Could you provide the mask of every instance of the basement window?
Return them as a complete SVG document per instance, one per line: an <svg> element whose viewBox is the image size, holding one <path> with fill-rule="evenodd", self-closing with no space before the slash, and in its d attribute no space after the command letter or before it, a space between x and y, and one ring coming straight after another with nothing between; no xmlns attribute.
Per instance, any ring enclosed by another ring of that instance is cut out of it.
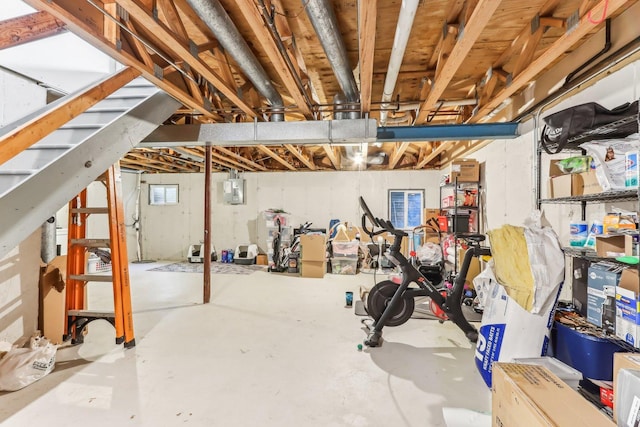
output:
<svg viewBox="0 0 640 427"><path fill-rule="evenodd" d="M151 184L149 187L149 205L178 205L179 196L179 188L177 184L173 184L167 185L166 184L160 185Z"/></svg>
<svg viewBox="0 0 640 427"><path fill-rule="evenodd" d="M423 219L424 195L424 190L389 190L388 200L389 204L389 217L395 228L409 230L422 225Z"/></svg>

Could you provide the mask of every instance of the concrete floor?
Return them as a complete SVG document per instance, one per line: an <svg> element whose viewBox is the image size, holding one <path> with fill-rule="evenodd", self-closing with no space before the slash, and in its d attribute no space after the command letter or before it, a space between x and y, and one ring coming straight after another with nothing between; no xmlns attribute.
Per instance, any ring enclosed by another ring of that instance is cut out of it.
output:
<svg viewBox="0 0 640 427"><path fill-rule="evenodd" d="M83 345L58 349L57 366L50 375L18 392L0 393L0 425L5 426L177 426L186 424L200 426L437 426L487 425L479 422L477 412L489 414L491 394L475 369L472 348L456 327L431 320L414 319L399 327L385 329L383 347L357 351L365 336L360 320L351 309L345 308L344 293L351 289L357 296L360 285L373 285L373 275L360 274L356 276L326 275L324 279L309 279L263 272L247 275L213 274L212 279L212 303L202 306L202 274L146 271L157 264L131 264L131 281L137 347L127 350L114 344L114 329L105 321L92 322ZM94 283L89 290L90 308L109 309L110 285ZM445 423L445 416L462 413L477 420L466 423Z"/></svg>

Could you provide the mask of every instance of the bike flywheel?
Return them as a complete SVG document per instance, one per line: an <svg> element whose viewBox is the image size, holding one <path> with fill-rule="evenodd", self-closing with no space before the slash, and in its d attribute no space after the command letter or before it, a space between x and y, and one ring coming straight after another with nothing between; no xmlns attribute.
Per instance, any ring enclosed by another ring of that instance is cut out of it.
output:
<svg viewBox="0 0 640 427"><path fill-rule="evenodd" d="M398 285L389 280L385 280L375 285L370 292L367 298L367 310L370 316L372 316L376 322L379 320L393 296L398 289ZM386 321L384 326L398 326L407 322L413 313L415 305L413 298L401 298L397 306L393 310L390 317Z"/></svg>

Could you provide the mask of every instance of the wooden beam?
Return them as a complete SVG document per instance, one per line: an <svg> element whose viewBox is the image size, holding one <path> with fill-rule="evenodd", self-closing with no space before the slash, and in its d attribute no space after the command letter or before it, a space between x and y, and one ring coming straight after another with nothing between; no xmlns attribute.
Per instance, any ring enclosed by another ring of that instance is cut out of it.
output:
<svg viewBox="0 0 640 427"><path fill-rule="evenodd" d="M0 22L0 50L49 37L66 31L66 27L64 23L48 13L41 11L5 20Z"/></svg>
<svg viewBox="0 0 640 427"><path fill-rule="evenodd" d="M262 15L256 6L254 0L236 0L237 5L256 36L258 42L267 55L272 65L282 80L287 90L294 100L298 108L307 119L313 119L313 114L302 93L296 82L295 78L279 50L273 37L266 25Z"/></svg>
<svg viewBox="0 0 640 427"><path fill-rule="evenodd" d="M458 34L458 27L454 25L446 25L446 33L442 33L439 41L429 62L429 69L432 69L437 66L441 59L444 55L448 56L452 49L455 44L455 40ZM434 77L438 73L434 73Z"/></svg>
<svg viewBox="0 0 640 427"><path fill-rule="evenodd" d="M329 144L322 144L322 148L323 148L326 154L329 159L335 170L340 170L341 168L337 157L335 152L333 151L333 147Z"/></svg>
<svg viewBox="0 0 640 427"><path fill-rule="evenodd" d="M402 142L399 146L397 145L395 146L390 159L388 169L393 170L396 166L401 158L403 157L405 152L411 143L408 142Z"/></svg>
<svg viewBox="0 0 640 427"><path fill-rule="evenodd" d="M503 67L515 53L515 52L519 50L527 37L531 32L531 26L528 21L523 27L518 36L514 39L510 45L492 65L496 69ZM552 14L558 6L561 0L548 0L541 8L539 12L540 17L547 16Z"/></svg>
<svg viewBox="0 0 640 427"><path fill-rule="evenodd" d="M175 171L174 169L168 168L164 166L160 166L152 162L148 159L144 159L144 161L140 159L132 153L128 153L125 157L127 161L144 167L150 169L156 169L163 172L167 172L174 173ZM129 157L134 157L132 158Z"/></svg>
<svg viewBox="0 0 640 427"><path fill-rule="evenodd" d="M120 27L113 21L117 19L118 12L117 10L118 6L115 2L113 3L104 3L104 9L108 15L104 15L103 34L106 40L115 45L120 41L121 34L120 31Z"/></svg>
<svg viewBox="0 0 640 427"><path fill-rule="evenodd" d="M231 165L230 167L234 169L246 170L251 171L255 171L252 167L248 166L228 157L214 151L213 150L212 155L212 156L220 160L225 162L225 165Z"/></svg>
<svg viewBox="0 0 640 427"><path fill-rule="evenodd" d="M244 157L224 147L216 146L214 149L226 155L237 159L247 164L252 167L261 171L267 171L267 168Z"/></svg>
<svg viewBox="0 0 640 427"><path fill-rule="evenodd" d="M435 66L435 71L434 80L438 81L440 75L456 43L456 38L458 34L458 28L448 24L446 37L444 37L438 54Z"/></svg>
<svg viewBox="0 0 640 427"><path fill-rule="evenodd" d="M415 169L421 169L440 154L453 144L453 141L447 141L445 142L440 142L438 146L435 148L427 155L416 165Z"/></svg>
<svg viewBox="0 0 640 427"><path fill-rule="evenodd" d="M192 55L189 48L175 38L172 32L159 22L134 0L118 0L119 4L126 9L130 16L146 28L150 32L163 41L166 46L175 54L176 58L182 59L189 64L191 68L210 82L232 102L240 108L248 117L253 118L258 117L252 107L248 105L237 95L235 87L230 87L224 83L221 77L217 74L200 58Z"/></svg>
<svg viewBox="0 0 640 427"><path fill-rule="evenodd" d="M236 87L236 82L232 71L231 66L225 52L220 45L212 50L213 56L218 62L218 66L221 73L221 76L227 85Z"/></svg>
<svg viewBox="0 0 640 427"><path fill-rule="evenodd" d="M193 168L180 164L179 162L187 164L194 164L194 163L179 157L173 156L162 150L158 150L146 151L152 156L145 156L144 152L136 150L128 152L129 156L152 163L158 163L175 169L179 169L188 172L193 172ZM196 164L200 172L200 165Z"/></svg>
<svg viewBox="0 0 640 427"><path fill-rule="evenodd" d="M143 62L149 69L154 69L154 62L151 57L151 56L142 42L136 37L132 35L128 32L125 32L125 37L129 40L131 47L139 60ZM136 34L136 30L133 24L130 20L126 20L124 24L127 29L135 34Z"/></svg>
<svg viewBox="0 0 640 427"><path fill-rule="evenodd" d="M498 82L499 78L497 74L492 71L495 71L491 69L487 71L491 71L491 75L489 77L488 72L485 76L485 80L484 84L481 89L481 93L480 98L478 104L481 105L485 104L490 99L494 92Z"/></svg>
<svg viewBox="0 0 640 427"><path fill-rule="evenodd" d="M424 122L430 110L434 107L452 79L460 67L483 30L490 20L497 8L500 6L501 0L480 0L475 8L468 21L465 25L464 32L456 43L439 76L436 80L426 100L421 106L415 122L420 123Z"/></svg>
<svg viewBox="0 0 640 427"><path fill-rule="evenodd" d="M216 117L211 111L203 105L202 100L197 100L168 80L157 76L154 71L139 60L130 52L118 48L102 34L101 26L95 25L95 19L88 15L83 15L84 10L73 10L73 13L52 0L23 0L28 4L35 8L46 11L65 23L68 29L95 47L123 64L135 68L148 80L187 106L209 117Z"/></svg>
<svg viewBox="0 0 640 427"><path fill-rule="evenodd" d="M547 27L566 28L566 20L561 18L547 17L540 17L540 26L543 27Z"/></svg>
<svg viewBox="0 0 640 427"><path fill-rule="evenodd" d="M185 44L189 42L188 34L182 21L175 5L172 0L157 0L157 6L162 12L165 18L166 24L174 33L178 41Z"/></svg>
<svg viewBox="0 0 640 427"><path fill-rule="evenodd" d="M445 24L449 24L453 23L457 21L460 14L464 8L465 0L450 0L445 15Z"/></svg>
<svg viewBox="0 0 640 427"><path fill-rule="evenodd" d="M377 15L377 0L362 0L358 2L358 21L359 55L360 87L361 109L361 113L370 113L373 76Z"/></svg>
<svg viewBox="0 0 640 427"><path fill-rule="evenodd" d="M213 161L221 166L225 168L232 169L238 169L238 163L231 160L219 154L212 151L211 157L211 161ZM194 156L202 158L204 163L206 157L206 152L200 147L188 148L190 147L181 147L180 150ZM248 169L241 165L241 169Z"/></svg>
<svg viewBox="0 0 640 427"><path fill-rule="evenodd" d="M283 159L276 153L267 147L263 145L257 145L257 148L261 151L269 156L290 170L294 171L298 170L296 168L287 162Z"/></svg>
<svg viewBox="0 0 640 427"><path fill-rule="evenodd" d="M284 147L292 154L296 157L311 170L316 170L317 168L313 161L308 158L303 154L302 149L291 144L285 144Z"/></svg>
<svg viewBox="0 0 640 427"><path fill-rule="evenodd" d="M103 79L89 88L79 93L66 97L54 108L39 116L31 119L7 133L0 140L0 165L34 144L83 112L139 76L139 72L131 67L127 67L112 75Z"/></svg>
<svg viewBox="0 0 640 427"><path fill-rule="evenodd" d="M543 27L539 27L535 32L528 37L523 46L517 57L512 74L512 78L516 76L532 62L535 52L541 40L544 33Z"/></svg>
<svg viewBox="0 0 640 427"><path fill-rule="evenodd" d="M559 38L539 57L534 61L529 66L513 79L511 85L507 86L485 105L471 121L474 122L487 120L485 116L487 115L504 101L535 79L537 75L578 42L592 30L600 24L595 24L588 19L588 14L585 14L580 20L577 26L570 32L564 34ZM612 15L620 8L629 4L628 0L601 0L591 11L592 16L601 17L606 7L608 16Z"/></svg>

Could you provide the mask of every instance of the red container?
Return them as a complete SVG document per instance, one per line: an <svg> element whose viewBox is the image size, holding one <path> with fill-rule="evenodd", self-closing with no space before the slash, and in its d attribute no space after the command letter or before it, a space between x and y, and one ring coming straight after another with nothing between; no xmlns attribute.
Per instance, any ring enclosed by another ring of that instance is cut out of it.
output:
<svg viewBox="0 0 640 427"><path fill-rule="evenodd" d="M613 405L614 393L613 389L608 388L604 387L600 387L600 397L601 403L613 409Z"/></svg>
<svg viewBox="0 0 640 427"><path fill-rule="evenodd" d="M446 216L439 216L437 217L439 229L442 232L447 232L448 230L448 220Z"/></svg>

